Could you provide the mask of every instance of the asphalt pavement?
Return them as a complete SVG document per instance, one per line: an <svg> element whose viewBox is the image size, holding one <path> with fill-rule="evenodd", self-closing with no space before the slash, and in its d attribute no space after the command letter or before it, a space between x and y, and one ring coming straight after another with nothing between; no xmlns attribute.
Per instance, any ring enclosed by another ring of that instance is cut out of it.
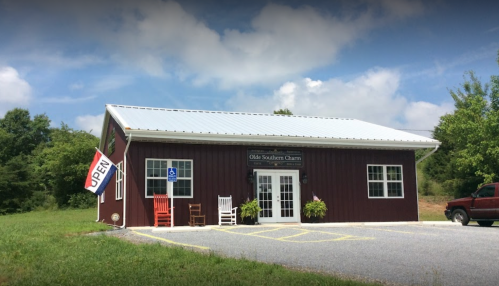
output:
<svg viewBox="0 0 499 286"><path fill-rule="evenodd" d="M149 241L156 241L195 250L213 252L221 255L278 264L294 268L301 268L365 280L407 285L499 285L499 227L462 226L450 223L420 224L395 224L359 224L277 225L234 226L178 227L174 231L163 228L138 228L126 229L130 234Z"/></svg>

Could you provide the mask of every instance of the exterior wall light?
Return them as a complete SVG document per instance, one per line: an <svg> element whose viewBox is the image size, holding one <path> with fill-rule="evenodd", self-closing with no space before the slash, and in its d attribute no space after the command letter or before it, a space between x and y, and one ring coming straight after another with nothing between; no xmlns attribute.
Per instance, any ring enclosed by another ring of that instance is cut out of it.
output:
<svg viewBox="0 0 499 286"><path fill-rule="evenodd" d="M308 177L306 173L303 173L302 178L302 182L303 184L307 184L308 180Z"/></svg>
<svg viewBox="0 0 499 286"><path fill-rule="evenodd" d="M254 180L254 176L252 171L249 171L247 177L248 183L252 184Z"/></svg>

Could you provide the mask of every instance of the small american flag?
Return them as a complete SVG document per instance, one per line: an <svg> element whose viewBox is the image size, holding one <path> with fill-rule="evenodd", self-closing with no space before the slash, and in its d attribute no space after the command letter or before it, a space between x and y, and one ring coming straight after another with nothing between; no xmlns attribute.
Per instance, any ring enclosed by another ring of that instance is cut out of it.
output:
<svg viewBox="0 0 499 286"><path fill-rule="evenodd" d="M314 192L313 193L313 201L320 201L320 199L316 196Z"/></svg>

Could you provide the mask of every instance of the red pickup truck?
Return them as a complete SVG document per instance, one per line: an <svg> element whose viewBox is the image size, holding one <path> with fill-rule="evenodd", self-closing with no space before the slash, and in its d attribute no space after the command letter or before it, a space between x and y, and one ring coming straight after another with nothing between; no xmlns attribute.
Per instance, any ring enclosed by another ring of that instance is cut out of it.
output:
<svg viewBox="0 0 499 286"><path fill-rule="evenodd" d="M464 227L471 221L476 221L481 226L491 226L495 221L499 221L499 183L493 183L491 184L487 184L482 186L469 197L457 199L448 202L446 208L445 213L446 217L454 222L460 222Z"/></svg>

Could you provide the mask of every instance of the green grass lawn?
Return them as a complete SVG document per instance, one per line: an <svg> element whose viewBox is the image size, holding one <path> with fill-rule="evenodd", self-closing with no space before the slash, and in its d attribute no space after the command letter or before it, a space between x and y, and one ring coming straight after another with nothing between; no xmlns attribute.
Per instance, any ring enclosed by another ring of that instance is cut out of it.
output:
<svg viewBox="0 0 499 286"><path fill-rule="evenodd" d="M87 210L72 210L45 212L36 212L4 216L0 216L0 285L377 285L339 279L335 277L302 271L293 271L278 265L260 263L243 259L224 258L211 254L203 254L175 247L168 247L157 244L135 244L103 235L84 235L88 233L109 229L108 226L95 222L96 212L94 208Z"/></svg>

